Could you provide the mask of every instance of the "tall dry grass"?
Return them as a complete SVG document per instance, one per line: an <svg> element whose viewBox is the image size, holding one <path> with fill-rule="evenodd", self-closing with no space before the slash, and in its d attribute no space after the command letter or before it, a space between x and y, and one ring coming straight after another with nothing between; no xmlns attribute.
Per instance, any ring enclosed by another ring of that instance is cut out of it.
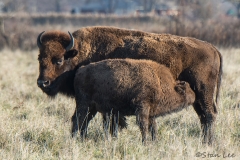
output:
<svg viewBox="0 0 240 160"><path fill-rule="evenodd" d="M135 122L135 117L128 117L129 127L121 132L118 139L106 139L102 127L102 121L101 116L97 115L91 122L89 128L89 137L84 143L77 139L72 139L70 133L71 119L75 106L75 100L59 95L54 99L50 99L37 87L36 82L38 71L37 51L28 52L16 50L12 51L4 49L0 53L0 120L0 159L22 159L26 160L33 159L132 159L225 159L240 159L240 96L239 92L240 80L240 49L233 48L229 49L220 48L220 50L223 55L224 65L223 72L224 70L221 92L220 104L218 107L218 113L215 130L215 141L212 147L206 146L201 144L201 135L199 119L192 106L180 112L163 117L157 118L158 132L157 141L153 142L149 141L146 146L142 145L140 132ZM234 158L223 158L229 154ZM211 158L211 156L221 156L217 158Z"/></svg>

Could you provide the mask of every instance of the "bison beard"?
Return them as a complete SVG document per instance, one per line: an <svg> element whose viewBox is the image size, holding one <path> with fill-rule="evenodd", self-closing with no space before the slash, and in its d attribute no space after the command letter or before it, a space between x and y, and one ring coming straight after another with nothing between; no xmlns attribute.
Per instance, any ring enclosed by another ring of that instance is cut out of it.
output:
<svg viewBox="0 0 240 160"><path fill-rule="evenodd" d="M142 141L145 142L148 129L150 131L152 136L152 140L155 140L157 128L155 120L158 116L162 116L166 114L178 111L192 104L195 100L195 95L188 84L184 82L175 81L169 69L164 66L149 60L115 59L113 60L106 60L95 63L91 63L86 66L80 67L76 73L74 81L76 108L74 115L72 117L72 135L75 136L79 129L83 139L87 134L88 123L97 112L107 115L111 114L116 117L113 121L123 120L125 123L125 119L121 119L122 117L132 115L136 115L136 119L142 134ZM115 126L114 131L117 131L117 126Z"/></svg>
<svg viewBox="0 0 240 160"><path fill-rule="evenodd" d="M49 85L54 84L54 80L67 70L73 70L80 66L106 59L118 58L149 59L164 65L169 68L174 78L177 79L188 82L195 93L196 99L193 106L200 119L202 128L203 142L207 142L211 145L213 138L213 126L217 113L217 105L222 73L222 57L218 50L212 45L203 41L188 37L182 37L166 34L156 34L110 27L86 27L73 32L74 44L69 51L68 47L71 43L73 41L70 35L62 32L56 31L44 33L43 35L39 36L40 48L39 60L40 64L39 71L40 71L38 81L40 86L44 83L49 84ZM69 95L75 95L73 85L67 80L66 82L62 81L63 90L60 88L58 92ZM41 88L44 90L49 87L44 84L46 86ZM59 62L64 58L63 64ZM71 94L65 93L72 90ZM214 99L214 92L216 93L215 100ZM66 92L65 88L69 88Z"/></svg>

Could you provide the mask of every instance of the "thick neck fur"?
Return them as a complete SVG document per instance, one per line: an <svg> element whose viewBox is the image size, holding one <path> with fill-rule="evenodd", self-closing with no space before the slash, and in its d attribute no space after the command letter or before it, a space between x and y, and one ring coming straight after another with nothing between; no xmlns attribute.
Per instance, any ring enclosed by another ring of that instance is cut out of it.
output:
<svg viewBox="0 0 240 160"><path fill-rule="evenodd" d="M62 78L62 82L60 87L59 88L59 92L67 96L74 97L75 95L74 84L74 80L76 69L72 70L71 70L64 73L59 77Z"/></svg>

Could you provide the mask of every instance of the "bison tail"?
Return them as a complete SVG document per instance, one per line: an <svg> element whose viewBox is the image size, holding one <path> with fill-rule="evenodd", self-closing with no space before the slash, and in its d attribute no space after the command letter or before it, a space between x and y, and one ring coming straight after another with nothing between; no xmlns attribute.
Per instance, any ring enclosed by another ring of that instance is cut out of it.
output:
<svg viewBox="0 0 240 160"><path fill-rule="evenodd" d="M222 56L220 52L218 50L218 53L220 60L219 72L217 82L216 98L216 105L218 105L219 94L220 90L221 83L223 70L222 69L223 66L221 65L223 64L222 60Z"/></svg>

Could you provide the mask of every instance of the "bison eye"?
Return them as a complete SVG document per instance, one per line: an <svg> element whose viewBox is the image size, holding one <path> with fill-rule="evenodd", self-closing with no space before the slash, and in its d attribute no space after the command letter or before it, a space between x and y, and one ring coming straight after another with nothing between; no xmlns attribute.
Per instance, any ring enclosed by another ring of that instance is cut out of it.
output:
<svg viewBox="0 0 240 160"><path fill-rule="evenodd" d="M63 59L58 59L56 62L57 65L62 65L63 63Z"/></svg>

